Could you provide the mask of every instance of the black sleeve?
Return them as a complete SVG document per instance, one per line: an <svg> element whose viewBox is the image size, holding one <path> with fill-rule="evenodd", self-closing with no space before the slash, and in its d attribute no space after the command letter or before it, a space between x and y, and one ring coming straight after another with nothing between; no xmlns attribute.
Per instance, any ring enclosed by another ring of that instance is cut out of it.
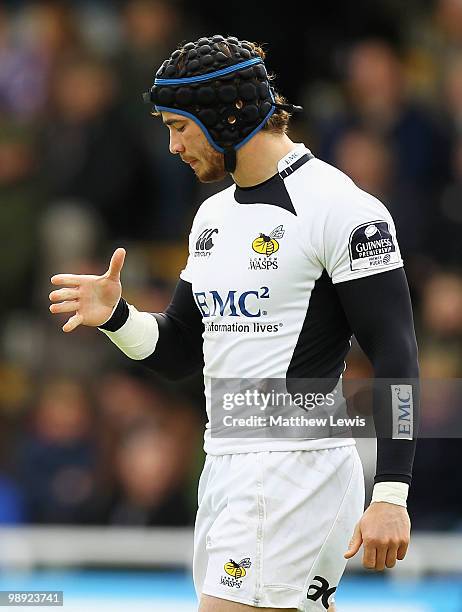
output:
<svg viewBox="0 0 462 612"><path fill-rule="evenodd" d="M158 322L159 330L159 337L154 353L139 362L164 377L171 380L179 380L196 372L203 367L203 326L201 316L193 297L191 284L181 279L177 284L170 304L163 313L152 313ZM126 322L129 313L127 303L121 299L110 320L100 327L108 331L117 331Z"/></svg>
<svg viewBox="0 0 462 612"><path fill-rule="evenodd" d="M419 387L418 383L419 371L412 310L407 280L403 268L393 270L350 281L336 284L336 288L346 316L359 344L371 362L374 370L374 421L377 437L377 465L375 482L390 481L411 482L418 427L419 405ZM413 399L413 440L392 439L392 402L393 382L412 385Z"/></svg>

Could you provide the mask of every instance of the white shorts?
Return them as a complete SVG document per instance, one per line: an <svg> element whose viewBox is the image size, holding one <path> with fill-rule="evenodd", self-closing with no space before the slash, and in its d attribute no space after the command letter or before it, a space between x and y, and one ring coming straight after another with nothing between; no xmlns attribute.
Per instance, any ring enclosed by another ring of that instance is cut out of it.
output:
<svg viewBox="0 0 462 612"><path fill-rule="evenodd" d="M256 607L293 608L306 612L325 611L334 600L335 591L346 565L344 554L364 507L364 481L362 467L357 448L353 445L316 451L264 452L227 455L207 456L199 484L199 506L196 519L194 549L194 582L198 598L202 593Z"/></svg>

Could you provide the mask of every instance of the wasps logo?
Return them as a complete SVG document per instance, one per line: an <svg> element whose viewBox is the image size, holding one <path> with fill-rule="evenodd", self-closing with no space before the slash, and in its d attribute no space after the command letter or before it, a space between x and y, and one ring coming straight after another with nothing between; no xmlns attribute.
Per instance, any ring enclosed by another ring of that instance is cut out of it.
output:
<svg viewBox="0 0 462 612"><path fill-rule="evenodd" d="M250 568L251 564L250 558L244 558L238 563L237 563L231 559L224 566L224 571L229 575L237 579L243 578L246 574L246 568Z"/></svg>
<svg viewBox="0 0 462 612"><path fill-rule="evenodd" d="M252 242L252 248L256 253L264 255L268 257L272 255L279 250L279 243L277 239L283 238L284 233L283 226L281 225L275 228L270 234L269 236L262 233Z"/></svg>

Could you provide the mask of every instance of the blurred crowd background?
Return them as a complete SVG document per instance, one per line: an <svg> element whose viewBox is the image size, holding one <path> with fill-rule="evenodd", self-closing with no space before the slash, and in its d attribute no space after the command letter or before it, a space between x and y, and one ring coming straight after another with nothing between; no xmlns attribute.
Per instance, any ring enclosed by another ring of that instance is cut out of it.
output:
<svg viewBox="0 0 462 612"><path fill-rule="evenodd" d="M167 0L2 2L0 10L0 524L191 525L194 520L197 477L203 460L202 435L205 418L200 375L172 385L128 360L97 330L82 327L69 336L60 331L65 319L48 314L49 276L59 272L103 274L115 246L124 246L128 253L123 275L124 297L143 311L164 310L185 260L190 223L201 200L225 185L200 185L189 168L168 152L168 132L142 103L141 93L150 87L156 69L179 43L217 32L266 44L268 67L277 74L276 86L292 103L304 105L305 113L293 121L290 136L308 146L316 156L344 170L359 185L382 200L394 216L413 299L423 378L459 379L462 366L462 0L362 0L340 3L328 0L310 9L308 19L297 19L297 2L283 10L281 3L248 3L244 9L205 0L199 3ZM462 529L459 468L462 458L459 439L430 439L419 443L410 506L415 529ZM355 344L348 358L350 376L369 377L370 365ZM460 406L448 405L430 416L437 424ZM372 303L381 296L364 296Z"/></svg>

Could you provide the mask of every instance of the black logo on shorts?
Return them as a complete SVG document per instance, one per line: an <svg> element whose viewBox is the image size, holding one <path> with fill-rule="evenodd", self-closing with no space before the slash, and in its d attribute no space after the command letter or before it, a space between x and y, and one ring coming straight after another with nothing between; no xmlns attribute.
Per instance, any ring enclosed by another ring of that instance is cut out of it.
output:
<svg viewBox="0 0 462 612"><path fill-rule="evenodd" d="M194 255L196 257L200 256L204 257L208 257L210 255L210 251L214 246L212 238L214 234L218 233L218 228L212 229L205 229L197 238L195 247L196 249Z"/></svg>
<svg viewBox="0 0 462 612"><path fill-rule="evenodd" d="M320 585L316 584L311 584L308 589L307 594L307 599L314 601L321 599L321 601L326 610L329 608L329 599L335 592L337 587L331 587L326 579L320 576L314 576L314 581L320 582Z"/></svg>
<svg viewBox="0 0 462 612"><path fill-rule="evenodd" d="M350 236L349 244L350 264L351 270L356 270L369 269L375 267L399 262L399 258L393 236L386 221L374 221L362 224L354 229Z"/></svg>

